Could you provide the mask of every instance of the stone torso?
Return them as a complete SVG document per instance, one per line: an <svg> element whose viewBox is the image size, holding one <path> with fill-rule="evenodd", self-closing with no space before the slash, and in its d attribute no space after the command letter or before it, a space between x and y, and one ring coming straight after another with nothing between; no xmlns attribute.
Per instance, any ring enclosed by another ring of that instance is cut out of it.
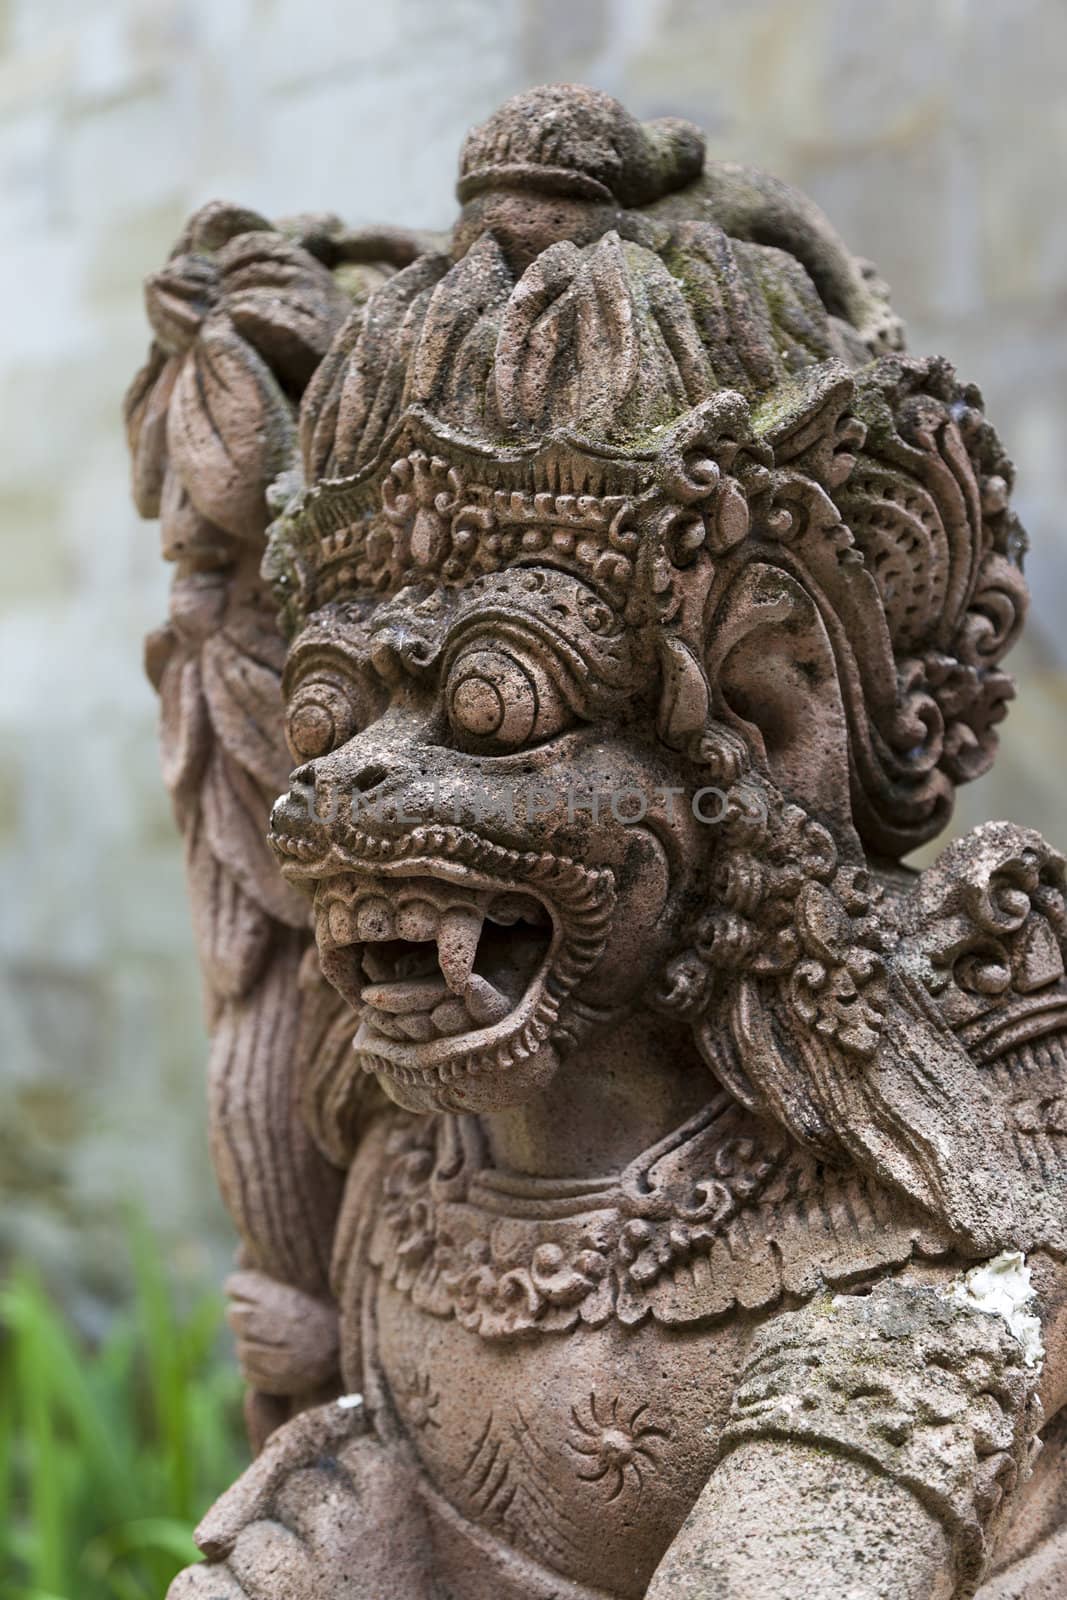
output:
<svg viewBox="0 0 1067 1600"><path fill-rule="evenodd" d="M947 1245L896 1210L891 1222L884 1195L858 1176L829 1175L719 1097L700 1115L612 1177L571 1181L521 1178L481 1165L484 1153L475 1119L383 1116L350 1175L336 1262L348 1387L366 1394L378 1427L413 1452L431 1487L463 1518L572 1581L637 1600L712 1470L752 1333L774 1310L828 1281L855 1283L918 1255L946 1257Z"/></svg>
<svg viewBox="0 0 1067 1600"><path fill-rule="evenodd" d="M375 1296L382 1380L399 1422L432 1486L464 1517L571 1580L637 1600L710 1473L748 1337L747 1327L733 1317L725 1328L671 1332L665 1339L655 1327L628 1329L613 1321L600 1328L527 1340L485 1341L453 1319L434 1318L386 1283Z"/></svg>

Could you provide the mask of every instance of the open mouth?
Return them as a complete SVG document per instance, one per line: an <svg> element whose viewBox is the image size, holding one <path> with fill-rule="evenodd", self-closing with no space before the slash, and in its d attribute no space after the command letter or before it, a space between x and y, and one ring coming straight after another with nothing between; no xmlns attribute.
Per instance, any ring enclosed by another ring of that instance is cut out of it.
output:
<svg viewBox="0 0 1067 1600"><path fill-rule="evenodd" d="M484 1110L514 1104L549 1081L559 1064L559 1049L574 1048L589 1019L575 990L603 956L617 901L612 869L586 865L549 852L515 852L463 829L421 826L396 838L354 831L341 842L289 834L273 823L271 837L287 878L313 890L319 966L359 1018L353 1046L360 1068L379 1077L392 1099L411 1110Z"/></svg>
<svg viewBox="0 0 1067 1600"><path fill-rule="evenodd" d="M555 940L555 924L547 905L533 893L488 885L457 884L423 875L388 879L355 873L323 881L316 898L316 920L322 972L361 1015L354 1046L377 1071L383 1068L403 1082L505 1065L537 1048L557 1010L545 986Z"/></svg>

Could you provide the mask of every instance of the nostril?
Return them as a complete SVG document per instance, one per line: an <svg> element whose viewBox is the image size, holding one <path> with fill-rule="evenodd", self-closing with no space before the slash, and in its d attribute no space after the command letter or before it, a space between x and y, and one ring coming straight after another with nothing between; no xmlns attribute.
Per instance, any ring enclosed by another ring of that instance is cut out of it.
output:
<svg viewBox="0 0 1067 1600"><path fill-rule="evenodd" d="M374 788L385 781L388 775L387 769L379 764L372 764L362 768L355 776L352 781L352 788L361 793L365 793Z"/></svg>
<svg viewBox="0 0 1067 1600"><path fill-rule="evenodd" d="M314 763L308 762L291 772L290 781L290 786L313 787L315 782L315 768Z"/></svg>

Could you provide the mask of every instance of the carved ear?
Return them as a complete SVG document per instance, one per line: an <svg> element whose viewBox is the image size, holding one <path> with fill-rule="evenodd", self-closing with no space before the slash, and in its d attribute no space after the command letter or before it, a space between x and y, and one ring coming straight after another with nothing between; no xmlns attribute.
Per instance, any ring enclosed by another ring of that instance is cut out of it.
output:
<svg viewBox="0 0 1067 1600"><path fill-rule="evenodd" d="M659 644L661 664L662 690L657 719L658 733L663 742L673 749L682 749L689 737L704 727L710 708L710 692L707 678L692 649L679 638L663 634Z"/></svg>
<svg viewBox="0 0 1067 1600"><path fill-rule="evenodd" d="M752 745L763 755L769 774L783 793L829 825L840 838L852 836L848 727L833 651L826 628L809 593L787 572L764 562L747 565L726 594L709 629L708 673L726 710L743 723Z"/></svg>

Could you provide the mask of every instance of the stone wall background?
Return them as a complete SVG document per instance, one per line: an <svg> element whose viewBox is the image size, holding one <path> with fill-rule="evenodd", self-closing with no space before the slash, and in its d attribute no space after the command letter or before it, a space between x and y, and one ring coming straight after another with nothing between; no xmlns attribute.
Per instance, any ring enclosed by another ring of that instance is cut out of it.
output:
<svg viewBox="0 0 1067 1600"><path fill-rule="evenodd" d="M129 508L119 400L147 344L139 289L192 207L220 195L273 214L328 207L349 218L447 226L455 160L464 131L508 94L535 81L575 79L607 88L644 116L676 111L704 125L712 154L759 163L802 185L823 205L848 241L882 268L917 349L942 351L979 384L1020 468L1019 506L1031 531L1035 622L1015 658L1024 698L1007 725L998 770L965 796L958 824L1005 812L1063 839L1067 552L1059 507L1067 502L1067 214L1066 7L1061 0L346 0L0 0L0 441L3 556L0 592L0 1019L0 1257L17 1247L63 1278L89 1318L122 1276L122 1207L142 1213L191 1276L216 1271L230 1244L210 1180L203 1137L203 1038L176 840L155 767L153 699L140 673L140 636L162 616L166 584L153 533Z"/></svg>

